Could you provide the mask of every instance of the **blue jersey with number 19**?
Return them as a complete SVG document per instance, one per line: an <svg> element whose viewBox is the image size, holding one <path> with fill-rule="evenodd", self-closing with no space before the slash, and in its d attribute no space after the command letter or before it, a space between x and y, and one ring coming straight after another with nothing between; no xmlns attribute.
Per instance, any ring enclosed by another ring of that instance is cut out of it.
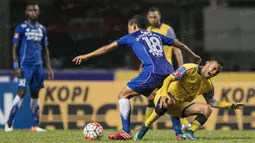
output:
<svg viewBox="0 0 255 143"><path fill-rule="evenodd" d="M132 48L132 49L136 55L140 60L142 63L143 71L151 72L155 74L162 75L168 75L172 73L173 71L173 67L167 60L164 53L163 46L163 45L167 45L172 46L174 42L175 39L167 37L163 35L153 32L144 30L140 30L131 34L128 34L116 41L119 47L124 45Z"/></svg>

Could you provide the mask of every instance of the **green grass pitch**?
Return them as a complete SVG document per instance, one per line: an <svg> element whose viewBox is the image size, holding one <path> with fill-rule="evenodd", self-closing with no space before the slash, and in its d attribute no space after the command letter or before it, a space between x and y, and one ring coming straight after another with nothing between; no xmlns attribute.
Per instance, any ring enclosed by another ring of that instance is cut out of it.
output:
<svg viewBox="0 0 255 143"><path fill-rule="evenodd" d="M91 142L100 143L98 142L105 143L130 143L135 141L112 141L107 138L108 133L114 133L117 131L109 130L104 131L104 137L99 141L88 141L84 139L82 134L82 130L76 130L64 131L60 130L54 131L49 131L45 133L34 133L27 130L18 130L11 132L7 132L7 133L0 129L0 143L82 143ZM255 132L253 131L211 131L200 130L195 134L200 139L192 142L203 143L255 143L255 136L254 138ZM176 142L175 137L173 131L165 130L150 130L141 142L146 143L167 143ZM179 141L182 142L190 142L192 141Z"/></svg>

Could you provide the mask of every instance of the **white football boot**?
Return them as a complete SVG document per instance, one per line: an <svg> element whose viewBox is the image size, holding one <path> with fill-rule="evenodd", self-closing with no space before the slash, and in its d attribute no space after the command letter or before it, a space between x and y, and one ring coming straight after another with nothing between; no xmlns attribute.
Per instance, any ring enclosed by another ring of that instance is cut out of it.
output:
<svg viewBox="0 0 255 143"><path fill-rule="evenodd" d="M13 130L13 126L9 127L7 123L5 126L5 132L12 132Z"/></svg>

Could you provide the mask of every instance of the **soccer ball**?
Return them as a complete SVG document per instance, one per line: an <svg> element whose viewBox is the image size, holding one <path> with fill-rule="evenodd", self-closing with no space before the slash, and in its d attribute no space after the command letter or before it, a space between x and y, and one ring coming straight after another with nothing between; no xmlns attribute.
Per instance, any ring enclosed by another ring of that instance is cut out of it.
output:
<svg viewBox="0 0 255 143"><path fill-rule="evenodd" d="M103 135L104 132L102 126L98 123L92 122L94 123L90 123L85 126L83 132L84 138L86 138L88 140L95 140L100 139Z"/></svg>

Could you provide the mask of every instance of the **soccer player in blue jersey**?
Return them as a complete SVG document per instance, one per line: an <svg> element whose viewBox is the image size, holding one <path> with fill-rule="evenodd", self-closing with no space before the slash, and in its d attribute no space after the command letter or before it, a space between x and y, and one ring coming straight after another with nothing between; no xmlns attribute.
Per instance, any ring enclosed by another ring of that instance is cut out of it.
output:
<svg viewBox="0 0 255 143"><path fill-rule="evenodd" d="M12 108L7 122L5 127L5 131L13 131L13 123L14 117L18 109L19 108L26 93L26 87L29 87L31 96L30 106L32 111L32 125L31 130L37 132L42 132L47 131L39 126L39 114L40 114L38 101L38 97L40 89L44 87L43 83L44 77L42 55L44 55L45 61L48 71L48 78L53 80L54 76L53 71L51 67L48 47L48 43L46 30L44 26L38 23L37 19L39 15L39 8L38 4L34 3L30 3L26 5L26 9L25 13L28 19L20 24L16 27L15 32L13 39L13 52L12 52L14 63L13 61L13 66L15 74L18 78L18 93L15 97L13 101ZM18 46L19 48L19 55L18 52Z"/></svg>
<svg viewBox="0 0 255 143"><path fill-rule="evenodd" d="M128 82L126 86L120 91L119 98L119 104L121 119L122 121L123 131L115 134L111 134L107 137L110 139L117 140L128 140L132 139L130 127L130 118L131 112L130 99L135 96L141 95L148 96L152 93L154 89L160 86L163 81L167 76L173 72L173 67L166 59L164 54L163 45L174 46L190 53L194 59L199 61L200 57L195 54L186 46L177 40L157 33L146 31L147 25L147 19L139 15L135 15L128 23L128 31L129 33L118 40L108 45L102 47L90 53L83 55L78 56L73 59L74 64L81 64L81 62L93 57L97 56L102 55L112 50L122 46L126 46L130 47L139 59L141 60L143 69L141 73L135 78Z"/></svg>

